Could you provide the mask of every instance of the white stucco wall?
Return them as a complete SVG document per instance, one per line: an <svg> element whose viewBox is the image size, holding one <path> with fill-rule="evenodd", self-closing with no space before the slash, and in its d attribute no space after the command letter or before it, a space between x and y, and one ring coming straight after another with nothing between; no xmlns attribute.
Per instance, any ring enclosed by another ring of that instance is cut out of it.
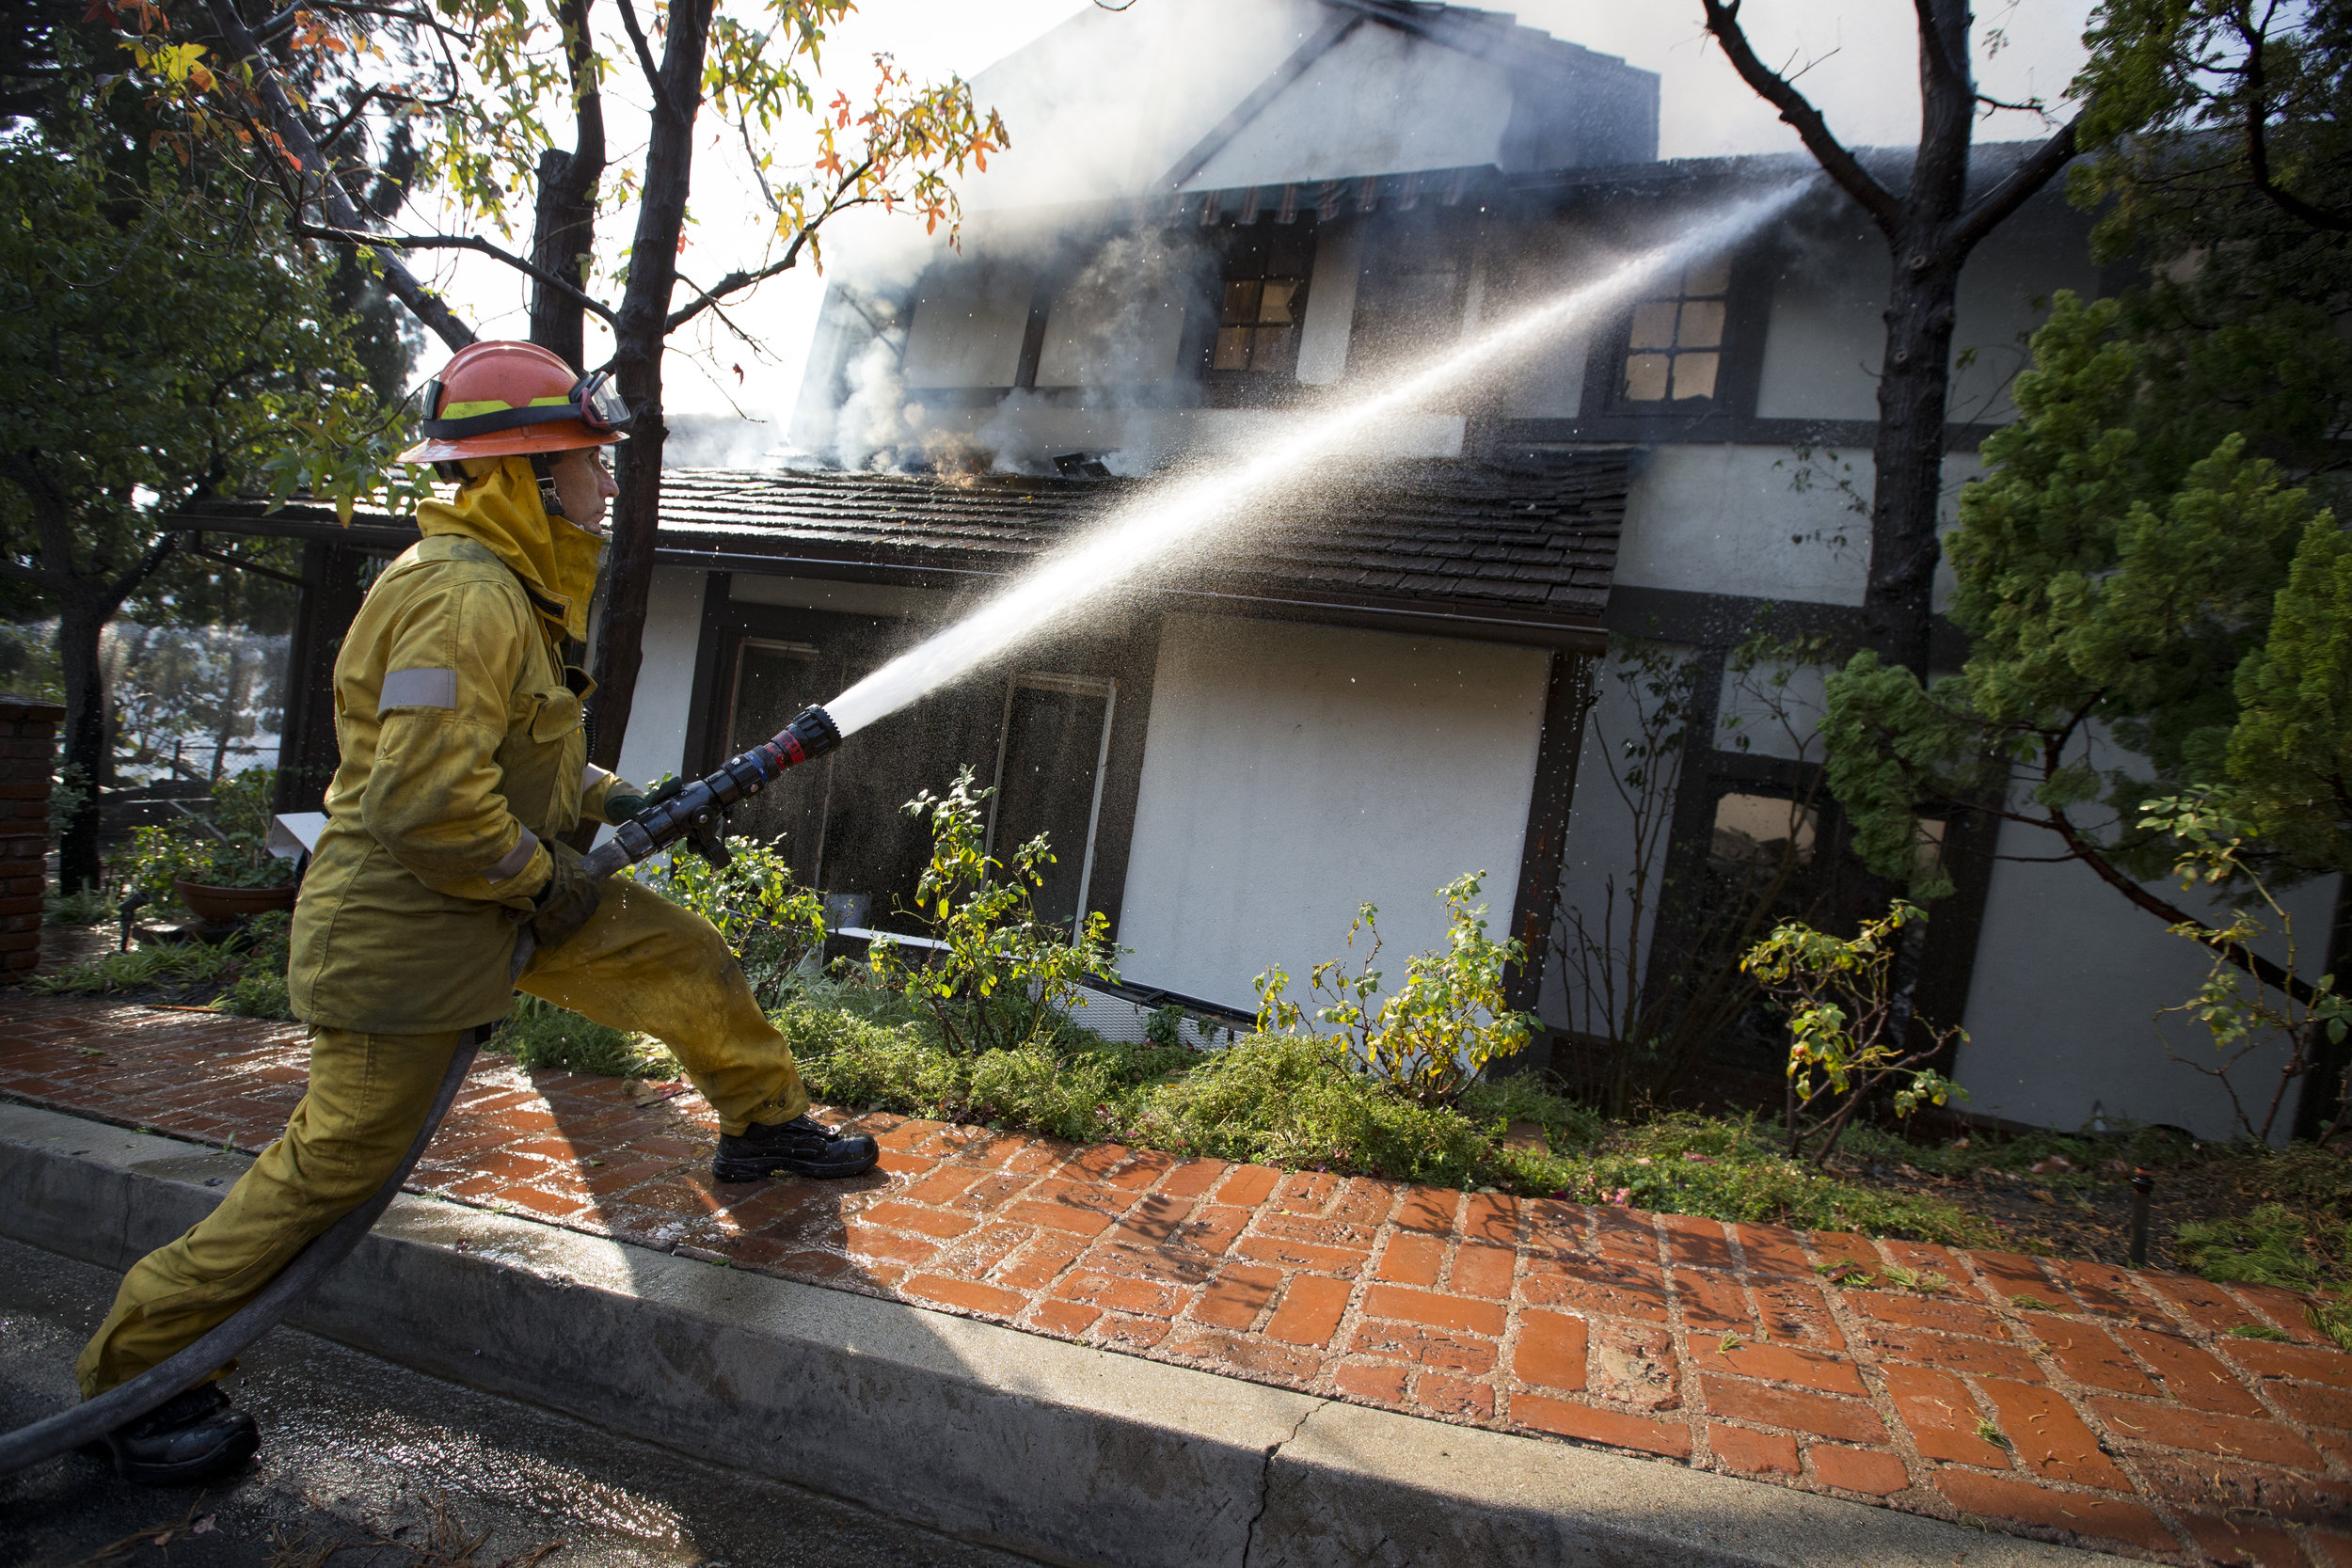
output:
<svg viewBox="0 0 2352 1568"><path fill-rule="evenodd" d="M1883 241L1873 230L1862 230L1836 238L1799 239L1795 259L1775 281L1756 408L1760 418L1876 420L1876 377L1884 356L1884 310L1889 265ZM2070 213L2047 214L2038 209L1996 232L1977 250L1963 272L1958 293L1949 407L1955 421L2000 422L2015 417L2005 388L2029 358L2024 339L2046 318L2048 297L2059 288L2095 295L2097 276L2088 252L2084 220Z"/></svg>
<svg viewBox="0 0 2352 1568"><path fill-rule="evenodd" d="M646 784L667 773L681 772L705 595L706 574L693 569L657 567L650 585L646 619L641 648L641 664L618 770L623 778Z"/></svg>
<svg viewBox="0 0 2352 1568"><path fill-rule="evenodd" d="M1864 449L1817 449L1802 458L1794 450L1756 446L1671 444L1648 451L1630 488L1614 581L1630 585L1793 601L1859 606L1865 594L1868 550L1868 517L1852 510L1849 493L1866 508L1871 496L1870 456ZM1982 470L1976 453L1956 453L1947 459L1943 529L1955 521L1958 487ZM1948 564L1939 563L1934 604L1942 610L1953 586Z"/></svg>
<svg viewBox="0 0 2352 1568"><path fill-rule="evenodd" d="M1532 789L1549 657L1540 649L1202 615L1173 615L1162 634L1119 940L1135 950L1121 963L1128 978L1238 1006L1254 1006L1253 977L1276 962L1288 969L1303 1000L1311 965L1339 954L1359 900L1378 904L1387 942L1381 968L1399 974L1408 955L1438 944L1445 927L1431 891L1465 872L1485 869L1493 930L1507 926Z"/></svg>
<svg viewBox="0 0 2352 1568"><path fill-rule="evenodd" d="M1303 384L1327 386L1340 381L1344 374L1362 266L1365 225L1343 217L1318 230L1313 268L1296 364L1296 379Z"/></svg>
<svg viewBox="0 0 2352 1568"><path fill-rule="evenodd" d="M1503 161L1503 134L1511 119L1515 94L1509 75L1502 67L1385 26L1360 26L1312 63L1187 182L1186 189L1214 190L1248 185L1496 164Z"/></svg>
<svg viewBox="0 0 2352 1568"><path fill-rule="evenodd" d="M2224 1136L2235 1126L2226 1090L2172 1055L2219 1066L2209 1037L2190 1020L2155 1014L2190 997L2210 967L2202 950L2128 901L2079 863L2043 863L2005 859L1995 863L1964 1021L1971 1038L1959 1051L1955 1078L1971 1092L1971 1111L2025 1122L2073 1129L2098 1116L2174 1124L2204 1136ZM2309 961L2325 951L2337 880L2318 879L2283 895ZM2283 1056L2280 1048L2266 1048L2234 1069L2232 1082L2259 1122ZM2053 834L2010 822L2000 829L1999 854L2040 858L2062 852ZM2219 910L2168 882L2151 887L2210 920ZM2292 1123L2292 1090L2280 1120ZM2270 957L2285 957L2273 941Z"/></svg>

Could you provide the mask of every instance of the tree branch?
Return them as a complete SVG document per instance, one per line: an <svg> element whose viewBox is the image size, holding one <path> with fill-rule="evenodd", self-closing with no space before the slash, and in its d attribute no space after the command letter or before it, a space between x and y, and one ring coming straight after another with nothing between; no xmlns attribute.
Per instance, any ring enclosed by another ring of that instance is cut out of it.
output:
<svg viewBox="0 0 2352 1568"><path fill-rule="evenodd" d="M1972 206L1961 212L1939 241L1948 253L1953 246L1963 256L2035 193L2045 185L2077 152L2077 128L2082 118L2079 113Z"/></svg>
<svg viewBox="0 0 2352 1568"><path fill-rule="evenodd" d="M209 9L237 66L249 71L255 90L270 117L275 133L318 186L317 198L327 217L339 228L357 232L366 229L361 214L334 177L313 136L286 96L273 65L235 10L233 0L207 0ZM471 329L396 260L387 260L383 272L385 286L453 351L476 341Z"/></svg>
<svg viewBox="0 0 2352 1568"><path fill-rule="evenodd" d="M1935 13L1935 0L1914 0L1917 27L1922 42L1922 52L1929 68L1953 87L1974 98L1973 83L1965 68L1965 59L1955 60L1947 47L1942 29L1943 24Z"/></svg>
<svg viewBox="0 0 2352 1568"><path fill-rule="evenodd" d="M1754 51L1737 18L1742 0L1702 0L1706 25L1740 75L1756 93L1780 111L1780 118L1793 128L1822 167L1891 237L1901 228L1902 216L1899 200L1866 170L1852 153L1834 135L1820 113L1787 80L1763 63Z"/></svg>
<svg viewBox="0 0 2352 1568"><path fill-rule="evenodd" d="M395 249L469 249L490 256L543 284L573 297L586 309L610 323L616 319L614 311L567 280L479 237L457 235L393 235L323 227L298 222L294 226L296 233L347 245L373 246Z"/></svg>
<svg viewBox="0 0 2352 1568"><path fill-rule="evenodd" d="M632 0L616 0L624 24L659 109L674 120L684 119L667 90L660 71L652 56L646 38L635 14Z"/></svg>
<svg viewBox="0 0 2352 1568"><path fill-rule="evenodd" d="M664 324L665 336L738 291L788 270L796 264L798 254L817 229L839 212L866 203L869 198L843 201L842 197L873 166L875 160L870 156L844 173L816 218L803 223L794 235L782 259L754 272L738 271L727 275L688 305L672 312Z"/></svg>
<svg viewBox="0 0 2352 1568"><path fill-rule="evenodd" d="M2307 201L2277 184L2270 170L2266 132L2267 90L2262 53L2266 42L2267 19L2260 25L2253 24L2249 11L2233 10L2232 19L2247 49L2247 65L2243 73L2247 87L2245 126L2249 173L2255 188L2279 208L2310 227L2338 233L2352 229L2352 218Z"/></svg>
<svg viewBox="0 0 2352 1568"><path fill-rule="evenodd" d="M136 562L119 575L104 590L109 616L137 586L161 566L176 546L180 538L179 533L167 531Z"/></svg>

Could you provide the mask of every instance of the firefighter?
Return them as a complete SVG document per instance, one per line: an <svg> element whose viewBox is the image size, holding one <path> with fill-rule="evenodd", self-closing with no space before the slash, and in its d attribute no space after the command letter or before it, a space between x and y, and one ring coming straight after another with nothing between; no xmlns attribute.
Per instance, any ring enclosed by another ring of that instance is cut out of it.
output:
<svg viewBox="0 0 2352 1568"><path fill-rule="evenodd" d="M628 415L604 376L582 377L552 353L528 343L490 341L463 348L427 389L424 440L401 457L460 483L453 499L420 507L421 540L376 578L344 641L333 669L340 763L294 917L289 981L294 1012L310 1027L310 1084L285 1128L208 1218L133 1268L75 1368L85 1399L119 1385L194 1341L257 1292L310 1240L382 1185L420 1129L453 1054L469 1032L506 1016L518 924L537 940L519 989L617 1029L648 1033L669 1046L720 1117L716 1180L858 1176L876 1163L874 1140L838 1135L813 1117L788 1045L762 1013L732 955L710 925L633 880L593 880L564 838L581 820L622 821L646 805L646 792L586 762L581 704L592 685L561 653L583 638L613 483L602 458ZM241 1465L260 1446L255 1422L228 1401L217 1375L104 1439L119 1474L132 1481L184 1485Z"/></svg>

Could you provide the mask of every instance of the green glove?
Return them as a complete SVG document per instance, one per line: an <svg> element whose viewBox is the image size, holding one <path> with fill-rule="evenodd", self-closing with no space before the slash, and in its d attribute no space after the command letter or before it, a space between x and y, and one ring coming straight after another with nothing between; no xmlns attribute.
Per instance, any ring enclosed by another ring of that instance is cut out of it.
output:
<svg viewBox="0 0 2352 1568"><path fill-rule="evenodd" d="M569 939L595 914L600 896L599 881L589 873L580 853L558 839L543 841L551 857L551 870L548 881L533 897L534 911L529 924L541 949L554 949Z"/></svg>
<svg viewBox="0 0 2352 1568"><path fill-rule="evenodd" d="M603 804L607 821L616 824L635 817L650 807L667 800L682 790L685 782L682 778L673 777L655 789L649 797L628 794L610 794Z"/></svg>

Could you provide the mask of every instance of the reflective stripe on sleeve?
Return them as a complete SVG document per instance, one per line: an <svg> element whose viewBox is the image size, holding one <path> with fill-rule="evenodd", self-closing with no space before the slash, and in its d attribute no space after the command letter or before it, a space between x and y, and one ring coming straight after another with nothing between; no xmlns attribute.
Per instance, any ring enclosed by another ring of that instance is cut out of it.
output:
<svg viewBox="0 0 2352 1568"><path fill-rule="evenodd" d="M529 865L539 845L539 839L530 831L524 828L516 847L489 868L487 878L493 884L510 879L521 874Z"/></svg>
<svg viewBox="0 0 2352 1568"><path fill-rule="evenodd" d="M447 669L405 669L388 673L383 680L378 705L379 712L397 707L417 707L453 709L456 706L456 679L454 671Z"/></svg>

